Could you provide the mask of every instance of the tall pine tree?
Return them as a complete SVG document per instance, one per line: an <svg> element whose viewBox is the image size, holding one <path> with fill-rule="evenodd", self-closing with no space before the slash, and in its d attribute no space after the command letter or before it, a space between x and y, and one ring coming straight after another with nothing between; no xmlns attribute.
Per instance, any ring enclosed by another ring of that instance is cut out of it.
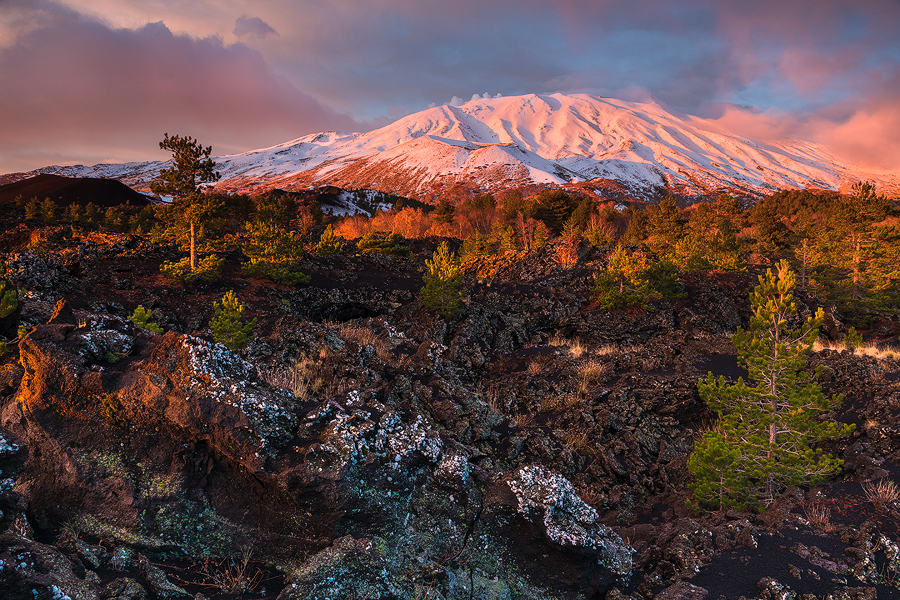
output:
<svg viewBox="0 0 900 600"><path fill-rule="evenodd" d="M699 503L720 507L769 505L787 486L814 483L839 470L843 462L810 446L814 443L851 433L853 426L844 426L820 417L840 406L841 396L827 398L815 382L818 372L806 371L807 357L823 320L821 309L798 329L789 329L789 323L798 312L792 294L796 279L786 261L781 261L776 274L769 270L751 295L752 316L749 331L739 330L732 338L741 360L747 367L752 385L742 379L734 384L727 384L722 376L716 379L710 374L698 383L699 394L719 416L718 427L707 432L695 442L695 450L687 464L696 480L691 489Z"/></svg>
<svg viewBox="0 0 900 600"><path fill-rule="evenodd" d="M203 194L200 187L202 184L218 181L221 175L215 170L215 162L210 159L211 146L205 148L196 140L189 136L170 136L165 132L164 140L159 143L160 148L172 152L172 166L161 171L157 180L151 183L151 189L155 194L173 196L173 207L179 216L169 225L174 225L180 221L189 225L190 263L189 267L192 272L198 269L197 251L198 226L209 218L221 208L221 200L216 197Z"/></svg>

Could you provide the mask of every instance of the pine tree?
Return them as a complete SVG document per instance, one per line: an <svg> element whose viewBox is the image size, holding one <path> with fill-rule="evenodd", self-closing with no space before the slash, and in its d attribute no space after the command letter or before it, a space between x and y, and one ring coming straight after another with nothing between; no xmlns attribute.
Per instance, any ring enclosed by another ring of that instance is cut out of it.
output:
<svg viewBox="0 0 900 600"><path fill-rule="evenodd" d="M295 235L270 222L254 221L245 226L251 239L242 245L242 251L250 260L242 265L242 272L253 277L267 277L276 283L287 285L296 285L310 282L310 277L299 270L303 256L300 241Z"/></svg>
<svg viewBox="0 0 900 600"><path fill-rule="evenodd" d="M245 305L239 301L233 291L228 291L220 302L213 303L214 315L210 322L209 326L213 333L214 340L221 343L233 351L237 351L246 347L251 340L251 332L257 321L256 317L245 324L243 316Z"/></svg>
<svg viewBox="0 0 900 600"><path fill-rule="evenodd" d="M635 306L646 307L651 300L679 297L677 273L673 265L666 260L651 264L643 252L626 250L622 245L617 245L616 249L609 255L607 267L602 271L594 274L594 284L592 288L592 300L596 301L601 309L625 308Z"/></svg>
<svg viewBox="0 0 900 600"><path fill-rule="evenodd" d="M843 426L819 417L841 405L841 396L827 398L815 381L819 371L811 373L805 370L808 355L823 320L821 309L797 330L789 330L788 324L798 312L792 294L796 279L786 261L781 261L776 274L769 270L751 295L752 316L749 331L739 329L732 339L740 358L748 368L751 386L742 379L734 384L727 384L722 376L715 380L711 373L697 383L700 395L719 416L718 431L709 432L697 441L688 466L697 481L691 486L695 497L702 505L755 507L760 503L769 504L788 486L814 483L839 470L843 461L811 448L811 444L850 433L854 426ZM722 474L722 468L730 469L734 474Z"/></svg>
<svg viewBox="0 0 900 600"><path fill-rule="evenodd" d="M543 190L539 195L534 207L534 218L543 221L546 226L554 235L558 235L566 223L578 206L578 199L571 196L561 189Z"/></svg>
<svg viewBox="0 0 900 600"><path fill-rule="evenodd" d="M862 312L864 308L879 308L892 304L900 286L900 228L877 225L889 213L889 201L876 193L874 185L868 182L859 182L853 185L852 195L835 201L826 221L826 231L817 238L819 283L823 283L828 300L835 303L850 317Z"/></svg>
<svg viewBox="0 0 900 600"><path fill-rule="evenodd" d="M15 312L18 305L17 298L18 298L16 289L6 289L8 284L7 280L0 280L0 320Z"/></svg>
<svg viewBox="0 0 900 600"><path fill-rule="evenodd" d="M55 202L48 197L47 196L41 204L40 209L42 218L45 224L52 225L56 223L58 207Z"/></svg>
<svg viewBox="0 0 900 600"><path fill-rule="evenodd" d="M687 221L676 206L675 200L671 195L658 204L648 209L647 236L646 244L658 255L670 254L676 243L686 235Z"/></svg>
<svg viewBox="0 0 900 600"><path fill-rule="evenodd" d="M221 177L215 170L215 162L210 159L211 147L203 148L198 141L189 136L169 136L167 132L159 145L161 149L171 151L173 166L161 171L158 180L151 183L151 191L157 194L169 195L174 198L173 207L178 209L180 219L190 227L190 271L198 269L197 244L198 226L221 208L221 202L214 197L200 193L200 185L216 181Z"/></svg>
<svg viewBox="0 0 900 600"><path fill-rule="evenodd" d="M435 251L431 260L426 260L426 271L423 277L424 286L422 290L424 305L444 318L453 318L460 312L463 294L460 288L463 275L460 266L459 261L450 250L447 242L442 242Z"/></svg>
<svg viewBox="0 0 900 600"><path fill-rule="evenodd" d="M448 199L441 199L432 213L432 216L436 223L443 224L451 223L453 220L455 212L455 207L449 203Z"/></svg>
<svg viewBox="0 0 900 600"><path fill-rule="evenodd" d="M624 244L628 244L639 245L645 242L649 234L648 231L649 224L648 211L645 209L637 209L633 207L629 207L623 213L628 219L628 224L624 233L620 241Z"/></svg>
<svg viewBox="0 0 900 600"><path fill-rule="evenodd" d="M767 198L759 202L751 212L751 220L755 230L756 248L759 253L765 255L779 255L788 247L790 239L790 231L784 223L775 203Z"/></svg>
<svg viewBox="0 0 900 600"><path fill-rule="evenodd" d="M41 215L41 204L36 197L32 197L25 205L25 218L28 220L34 220L38 219Z"/></svg>
<svg viewBox="0 0 900 600"><path fill-rule="evenodd" d="M329 224L324 231L316 247L316 253L322 255L333 255L339 253L342 247L341 243L335 235L331 224Z"/></svg>
<svg viewBox="0 0 900 600"><path fill-rule="evenodd" d="M0 279L0 323L7 317L13 314L16 310L18 306L17 289L6 289L8 281ZM0 337L0 357L6 353L6 342ZM0 263L0 272L5 273L5 267ZM8 327L4 325L0 330L4 330Z"/></svg>
<svg viewBox="0 0 900 600"><path fill-rule="evenodd" d="M149 321L152 316L152 310L145 309L142 305L138 305L134 312L127 318L139 327L146 329L154 333L160 334L164 332L157 323Z"/></svg>

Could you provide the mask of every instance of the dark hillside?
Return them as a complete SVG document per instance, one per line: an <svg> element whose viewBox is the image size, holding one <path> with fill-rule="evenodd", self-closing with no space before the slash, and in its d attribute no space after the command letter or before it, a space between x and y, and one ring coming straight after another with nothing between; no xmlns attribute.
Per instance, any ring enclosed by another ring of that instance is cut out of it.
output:
<svg viewBox="0 0 900 600"><path fill-rule="evenodd" d="M71 178L48 174L42 174L31 178L0 186L0 204L12 203L19 196L26 200L36 197L39 201L49 197L59 206L68 206L72 204L86 205L90 202L96 206L105 207L123 205L130 202L131 206L144 206L151 203L147 197L116 180L97 178Z"/></svg>

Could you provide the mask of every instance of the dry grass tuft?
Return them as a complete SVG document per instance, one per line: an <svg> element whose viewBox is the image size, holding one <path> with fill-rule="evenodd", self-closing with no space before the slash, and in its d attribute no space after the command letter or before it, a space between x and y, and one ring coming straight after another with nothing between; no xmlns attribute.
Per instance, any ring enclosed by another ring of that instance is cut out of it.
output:
<svg viewBox="0 0 900 600"><path fill-rule="evenodd" d="M900 488L892 480L882 479L876 482L866 482L862 484L863 490L867 499L874 504L879 505L887 505L896 502L900 497Z"/></svg>
<svg viewBox="0 0 900 600"><path fill-rule="evenodd" d="M597 360L590 360L580 367L579 372L585 384L588 384L599 380L609 371L610 365L607 363L602 363Z"/></svg>
<svg viewBox="0 0 900 600"><path fill-rule="evenodd" d="M606 498L604 494L595 490L593 487L578 487L576 490L580 498L588 505L596 509L602 509L606 502Z"/></svg>
<svg viewBox="0 0 900 600"><path fill-rule="evenodd" d="M251 550L245 550L240 560L230 559L225 559L217 564L207 559L203 569L208 580L208 585L228 594L235 594L252 593L263 579L262 570L250 568Z"/></svg>
<svg viewBox="0 0 900 600"><path fill-rule="evenodd" d="M854 355L871 357L880 360L900 360L900 350L893 347L884 347L880 348L872 343L867 343L851 350ZM851 349L841 342L832 342L817 340L813 343L812 351L819 352L826 350L832 350L837 352L841 352Z"/></svg>
<svg viewBox="0 0 900 600"><path fill-rule="evenodd" d="M812 502L804 506L804 511L807 521L814 527L820 528L826 531L831 530L831 511L824 503Z"/></svg>
<svg viewBox="0 0 900 600"><path fill-rule="evenodd" d="M579 451L587 449L588 445L588 435L587 431L580 430L582 431L571 431L567 432L563 440L564 443L567 448L573 451Z"/></svg>
<svg viewBox="0 0 900 600"><path fill-rule="evenodd" d="M308 399L310 392L317 393L322 391L325 386L325 379L319 374L321 363L303 355L290 369L258 369L258 373L261 379L269 384L290 391L298 399L303 400Z"/></svg>
<svg viewBox="0 0 900 600"><path fill-rule="evenodd" d="M553 347L562 347L567 346L569 354L574 358L580 358L588 349L579 338L573 341L567 340L557 335L549 340L549 345Z"/></svg>

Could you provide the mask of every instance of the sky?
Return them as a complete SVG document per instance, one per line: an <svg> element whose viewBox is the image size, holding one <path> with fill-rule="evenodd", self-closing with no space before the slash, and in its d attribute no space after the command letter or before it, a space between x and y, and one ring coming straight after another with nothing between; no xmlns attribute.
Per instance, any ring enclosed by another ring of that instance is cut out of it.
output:
<svg viewBox="0 0 900 600"><path fill-rule="evenodd" d="M477 94L582 93L656 103L673 112L703 117L714 127L762 140L803 139L829 145L840 155L866 168L900 169L900 0L489 0L0 0L0 173L32 170L43 166L166 159L168 154L157 147L164 133L193 136L219 155L266 147L322 130L366 131L434 105L464 102Z"/></svg>

